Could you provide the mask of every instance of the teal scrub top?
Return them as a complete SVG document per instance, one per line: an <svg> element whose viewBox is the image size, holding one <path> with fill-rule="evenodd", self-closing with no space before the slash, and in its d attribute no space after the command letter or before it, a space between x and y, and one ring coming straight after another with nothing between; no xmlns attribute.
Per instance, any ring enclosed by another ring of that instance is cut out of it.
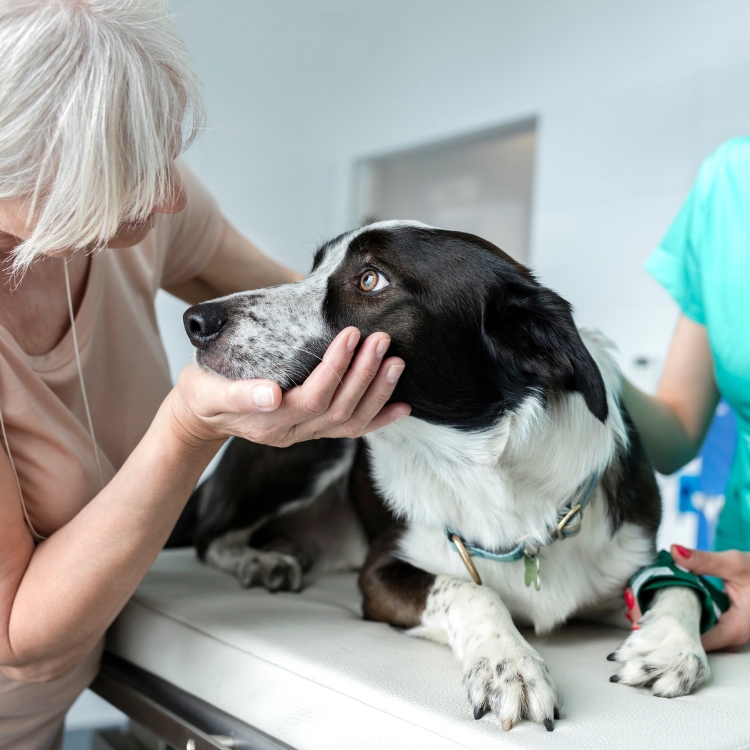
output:
<svg viewBox="0 0 750 750"><path fill-rule="evenodd" d="M705 326L715 363L715 376L720 391L737 416L737 443L724 506L716 531L715 548L750 550L750 138L738 138L726 142L703 163L691 192L660 245L646 263L646 268L672 295L688 318Z"/></svg>

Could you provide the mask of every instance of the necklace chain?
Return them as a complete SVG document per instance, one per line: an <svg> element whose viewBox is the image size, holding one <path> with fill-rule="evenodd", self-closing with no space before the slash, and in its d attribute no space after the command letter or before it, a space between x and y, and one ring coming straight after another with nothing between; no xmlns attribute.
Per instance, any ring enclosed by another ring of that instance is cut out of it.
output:
<svg viewBox="0 0 750 750"><path fill-rule="evenodd" d="M68 268L68 260L64 261L64 272L67 302L76 361L81 389L88 426L94 452L101 487L104 487L103 471L87 396L79 350L72 300ZM0 408L0 426L5 447L17 485L24 518L35 541L40 542L47 538L38 532L32 524L26 507L20 482L7 437L3 416Z"/></svg>

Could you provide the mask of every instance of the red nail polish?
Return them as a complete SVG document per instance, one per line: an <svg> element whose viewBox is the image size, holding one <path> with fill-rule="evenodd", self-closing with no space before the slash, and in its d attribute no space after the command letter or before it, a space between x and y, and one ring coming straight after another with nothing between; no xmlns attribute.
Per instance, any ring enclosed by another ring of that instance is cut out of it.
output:
<svg viewBox="0 0 750 750"><path fill-rule="evenodd" d="M626 590L624 593L625 602L629 610L632 610L635 604L635 600L634 596L630 590Z"/></svg>
<svg viewBox="0 0 750 750"><path fill-rule="evenodd" d="M678 554L684 558L688 559L692 556L692 551L682 546L678 545L673 545Z"/></svg>
<svg viewBox="0 0 750 750"><path fill-rule="evenodd" d="M624 613L625 617L632 623L632 617L630 613L629 612L625 612L627 613Z"/></svg>

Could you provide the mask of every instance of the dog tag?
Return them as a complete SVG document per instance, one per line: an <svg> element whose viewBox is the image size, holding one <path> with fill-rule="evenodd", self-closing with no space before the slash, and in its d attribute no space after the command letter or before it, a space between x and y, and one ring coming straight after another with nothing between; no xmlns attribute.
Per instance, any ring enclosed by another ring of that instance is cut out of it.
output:
<svg viewBox="0 0 750 750"><path fill-rule="evenodd" d="M537 592L540 588L539 567L540 565L538 556L531 557L525 554L524 559L525 572L524 577L526 587L529 587L533 583Z"/></svg>

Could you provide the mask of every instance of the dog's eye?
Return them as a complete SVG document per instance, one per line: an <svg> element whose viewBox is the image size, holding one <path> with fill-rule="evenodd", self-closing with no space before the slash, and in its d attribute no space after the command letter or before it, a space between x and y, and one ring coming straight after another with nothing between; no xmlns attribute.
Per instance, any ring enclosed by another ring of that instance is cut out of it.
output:
<svg viewBox="0 0 750 750"><path fill-rule="evenodd" d="M383 275L373 269L367 269L361 276L359 282L360 288L362 291L369 292L378 291L388 286L389 282Z"/></svg>

